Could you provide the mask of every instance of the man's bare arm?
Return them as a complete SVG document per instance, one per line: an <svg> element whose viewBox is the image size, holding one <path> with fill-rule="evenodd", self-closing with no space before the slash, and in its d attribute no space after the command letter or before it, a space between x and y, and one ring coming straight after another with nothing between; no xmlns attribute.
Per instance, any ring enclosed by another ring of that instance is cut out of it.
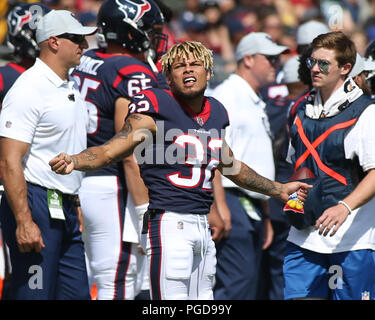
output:
<svg viewBox="0 0 375 320"><path fill-rule="evenodd" d="M44 246L44 244L39 227L33 221L27 198L27 185L24 176L22 164L23 158L29 149L30 144L9 138L1 137L0 140L0 168L7 200L12 210L17 225L16 236L18 246L21 252L30 252L33 248L38 252L40 252Z"/></svg>
<svg viewBox="0 0 375 320"><path fill-rule="evenodd" d="M285 184L270 180L262 176L242 162L235 159L231 150L228 145L224 142L223 151L223 160L218 167L221 173L239 186L243 188L277 198L285 202L288 200L289 195L294 192L298 192L299 198L303 201L306 197L306 193L299 189L307 189L312 187L307 184L299 182L293 182Z"/></svg>
<svg viewBox="0 0 375 320"><path fill-rule="evenodd" d="M252 169L245 164L239 161L235 160L236 164L234 165L239 167L239 172L233 175L231 174L225 174L225 171L221 168L219 168L223 175L224 175L231 180L240 187L271 196L272 197L279 198L282 192L282 186L279 182L272 181L262 176L257 173Z"/></svg>
<svg viewBox="0 0 375 320"><path fill-rule="evenodd" d="M133 153L134 148L148 137L156 133L156 123L151 117L140 114L131 114L127 118L123 127L114 137L102 145L88 148L84 150L80 153L75 155L67 155L65 152L52 159L49 163L53 171L59 174L69 174L72 170L87 171L94 171L119 161Z"/></svg>
<svg viewBox="0 0 375 320"><path fill-rule="evenodd" d="M134 154L130 155L131 156L123 158L123 164L126 180L127 188L132 198L134 205L137 206L145 204L149 202L148 195L148 191L142 179L140 174L140 170L135 158ZM115 114L114 118L115 126L115 131L116 133L120 132L123 127L125 119L128 113L129 108L130 100L124 97L119 97L115 103Z"/></svg>
<svg viewBox="0 0 375 320"><path fill-rule="evenodd" d="M338 203L338 204L327 209L323 213L316 222L315 227L316 230L319 229L319 234L323 234L325 236L332 230L329 236L333 236L345 221L350 213L347 207L342 204ZM354 210L362 206L372 199L375 195L375 169L370 169L365 176L351 193L346 197L342 200L348 205L351 210Z"/></svg>

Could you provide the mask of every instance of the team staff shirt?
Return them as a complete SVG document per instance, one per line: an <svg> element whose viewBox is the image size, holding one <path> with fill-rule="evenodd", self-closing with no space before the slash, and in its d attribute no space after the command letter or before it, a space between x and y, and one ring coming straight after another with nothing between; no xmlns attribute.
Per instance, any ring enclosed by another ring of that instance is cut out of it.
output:
<svg viewBox="0 0 375 320"><path fill-rule="evenodd" d="M85 100L89 115L89 126L87 142L88 147L100 145L112 138L115 134L114 113L115 115L115 103L118 98L122 97L130 99L133 96L143 90L154 87L158 87L156 77L150 67L137 59L125 54L117 55L104 53L99 50L89 50L81 59L81 64L74 70L73 75L79 85L82 96ZM87 176L117 175L115 176L123 175L123 167L122 162L118 162L109 166L93 172L87 173Z"/></svg>
<svg viewBox="0 0 375 320"><path fill-rule="evenodd" d="M220 162L225 130L229 123L227 112L222 104L212 97L205 97L202 111L197 114L173 96L170 91L158 89L151 89L142 92L134 97L129 107L129 112L145 114L153 118L157 126L157 131L152 144L142 143L135 149L135 154L140 165L142 177L149 191L150 204L148 209L161 209L181 213L208 214L212 201L212 181L215 169Z"/></svg>
<svg viewBox="0 0 375 320"><path fill-rule="evenodd" d="M14 63L8 63L7 65L0 67L0 103L2 103L6 94L19 76L23 73L26 69L21 66Z"/></svg>
<svg viewBox="0 0 375 320"><path fill-rule="evenodd" d="M87 147L86 139L88 118L86 108L77 86L72 78L65 82L43 62L38 58L33 67L24 72L16 81L5 97L0 116L0 136L14 139L31 145L23 160L24 174L26 181L51 189L56 189L67 194L77 194L84 173L76 171L69 175L58 175L53 172L48 164L51 159L63 151L69 154L77 154Z"/></svg>
<svg viewBox="0 0 375 320"><path fill-rule="evenodd" d="M355 210L350 214L334 236L327 235L326 237L318 234L319 230L315 230L314 226L300 230L293 227L292 226L287 240L303 248L320 253L332 253L365 249L370 249L375 250L375 217L374 212L375 200L373 199L363 206ZM352 160L356 155L363 170L367 171L375 168L375 133L373 126L375 119L375 104L371 104L363 112L353 127L347 134L344 140L345 157ZM317 118L317 110L324 110L325 113L333 116L337 112L339 106L347 100L351 101L363 92L353 83L354 90L348 93L344 91L344 85L337 90L325 104L324 107L321 103L320 96L306 110L308 117ZM289 154L293 153L292 147L290 147Z"/></svg>
<svg viewBox="0 0 375 320"><path fill-rule="evenodd" d="M275 172L270 128L267 116L265 110L265 104L244 79L236 74L231 74L225 81L214 89L211 95L217 99L224 105L228 112L230 124L226 131L226 141L232 150L236 159L240 160L260 174L272 180L275 178ZM269 199L264 195L241 188L228 179L223 176L223 187L238 188L245 192L251 197L261 199Z"/></svg>

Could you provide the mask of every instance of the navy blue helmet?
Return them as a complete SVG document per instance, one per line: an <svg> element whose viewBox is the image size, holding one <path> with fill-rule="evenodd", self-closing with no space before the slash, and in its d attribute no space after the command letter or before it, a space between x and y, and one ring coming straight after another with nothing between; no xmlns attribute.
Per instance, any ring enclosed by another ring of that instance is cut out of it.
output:
<svg viewBox="0 0 375 320"><path fill-rule="evenodd" d="M37 24L42 16L49 12L50 8L43 4L39 3L23 3L25 4L20 4L15 7L8 13L7 20L7 44L14 52L15 56L20 57L29 57L34 59L39 56L39 48L35 37Z"/></svg>
<svg viewBox="0 0 375 320"><path fill-rule="evenodd" d="M135 53L144 52L150 49L154 50L156 55L162 46L164 51L167 43L167 36L161 32L165 22L161 10L153 0L105 0L98 13L98 22L99 36L102 35L106 42L114 42Z"/></svg>

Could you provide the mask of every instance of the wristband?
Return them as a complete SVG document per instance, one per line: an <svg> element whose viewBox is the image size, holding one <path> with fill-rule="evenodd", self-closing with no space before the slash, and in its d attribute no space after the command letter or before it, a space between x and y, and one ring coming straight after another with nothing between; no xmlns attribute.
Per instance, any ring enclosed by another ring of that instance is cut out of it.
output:
<svg viewBox="0 0 375 320"><path fill-rule="evenodd" d="M352 212L352 211L348 204L346 202L342 201L338 201L338 204L342 204L343 205L348 209L350 215Z"/></svg>

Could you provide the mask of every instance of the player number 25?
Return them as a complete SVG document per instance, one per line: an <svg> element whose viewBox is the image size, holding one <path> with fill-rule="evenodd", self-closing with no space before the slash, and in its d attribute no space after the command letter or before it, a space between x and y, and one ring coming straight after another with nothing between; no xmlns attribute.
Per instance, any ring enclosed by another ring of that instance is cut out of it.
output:
<svg viewBox="0 0 375 320"><path fill-rule="evenodd" d="M96 91L100 87L101 83L102 82L89 78L85 77L81 86L81 79L78 75L74 75L74 77L77 83L81 88L81 95L84 99L86 103L86 107L88 112L89 117L88 130L88 134L91 135L95 134L97 132L98 128L99 121L98 110L97 106L89 100L88 99L87 97L89 90Z"/></svg>

